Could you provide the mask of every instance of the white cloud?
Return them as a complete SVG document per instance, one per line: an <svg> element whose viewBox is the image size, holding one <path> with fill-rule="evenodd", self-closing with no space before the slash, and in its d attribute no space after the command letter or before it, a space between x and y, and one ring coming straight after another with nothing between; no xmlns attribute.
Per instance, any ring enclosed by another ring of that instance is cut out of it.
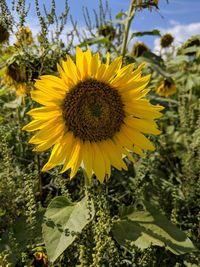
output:
<svg viewBox="0 0 200 267"><path fill-rule="evenodd" d="M171 27L164 29L165 28L160 29L161 34L170 33L174 36L175 42L174 40L174 45L178 47L179 46L183 43L191 36L196 35L200 33L200 22L188 24L189 25L181 24L175 21L171 21ZM156 52L160 51L160 41L157 37L154 42L154 52Z"/></svg>

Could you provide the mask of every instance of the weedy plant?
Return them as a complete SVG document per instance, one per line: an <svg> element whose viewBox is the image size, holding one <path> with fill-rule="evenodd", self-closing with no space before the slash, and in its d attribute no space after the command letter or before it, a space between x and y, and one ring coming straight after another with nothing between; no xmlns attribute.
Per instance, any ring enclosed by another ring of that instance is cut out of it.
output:
<svg viewBox="0 0 200 267"><path fill-rule="evenodd" d="M175 266L198 266L200 262L199 254L200 190L199 176L200 170L200 107L199 96L200 92L199 63L200 56L199 35L190 39L178 49L170 49L174 37L169 34L161 37L162 51L161 56L155 55L143 42L136 43L130 52L128 44L133 38L147 35L160 36L159 30L129 33L132 21L136 13L146 9L154 13L159 7L159 1L132 0L128 12L121 11L113 18L107 1L99 1L99 11L94 10L92 15L87 7L82 8L85 26L83 30L70 14L70 8L66 0L64 11L59 16L56 12L55 0L52 0L49 10L45 7L41 8L39 1L35 0L35 9L41 27L36 39L27 24L28 10L25 1L13 1L10 10L5 0L0 0L1 17L0 22L1 39L0 54L0 100L1 104L0 125L0 204L0 266L63 266L83 266L87 267L120 266ZM16 39L11 46L8 39L10 34L15 34ZM67 23L71 25L66 35L64 40L65 27Z"/></svg>

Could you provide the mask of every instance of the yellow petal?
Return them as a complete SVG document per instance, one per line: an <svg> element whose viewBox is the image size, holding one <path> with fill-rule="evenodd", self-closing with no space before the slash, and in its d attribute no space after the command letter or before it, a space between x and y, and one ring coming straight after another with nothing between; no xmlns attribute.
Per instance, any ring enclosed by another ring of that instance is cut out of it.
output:
<svg viewBox="0 0 200 267"><path fill-rule="evenodd" d="M113 77L114 77L117 72L121 67L122 61L122 57L119 57L117 58L107 67L106 72L105 71L101 78L102 81L108 81Z"/></svg>
<svg viewBox="0 0 200 267"><path fill-rule="evenodd" d="M72 149L68 159L66 159L66 161L60 173L62 173L71 168L72 170L70 176L70 178L74 178L73 177L76 173L81 163L82 158L81 157L81 148L80 141L78 139L74 139Z"/></svg>
<svg viewBox="0 0 200 267"><path fill-rule="evenodd" d="M71 132L67 132L60 141L56 144L55 144L48 161L44 166L42 170L42 171L46 171L51 169L57 165L58 165L64 162L64 161L71 153L71 151L73 143L74 138L72 133Z"/></svg>
<svg viewBox="0 0 200 267"><path fill-rule="evenodd" d="M144 157L145 155L143 151L138 147L135 145L134 144L133 151L133 152Z"/></svg>
<svg viewBox="0 0 200 267"><path fill-rule="evenodd" d="M37 82L33 85L37 88L38 85L41 85L46 92L53 89L57 91L57 92L61 94L65 94L66 86L66 85L63 80L55 76L51 75L44 75L39 77L41 78L35 81ZM48 83L48 87L47 85Z"/></svg>
<svg viewBox="0 0 200 267"><path fill-rule="evenodd" d="M57 136L58 139L62 137L64 133L65 127L65 125L63 124L57 123L51 123L51 125L46 126L33 136L29 141L29 143L38 144L48 141L51 138L53 138L53 136Z"/></svg>
<svg viewBox="0 0 200 267"><path fill-rule="evenodd" d="M65 84L66 86L66 90L67 90L72 87L73 87L74 84L71 78L67 76L62 67L58 64L57 65L57 69L61 77L61 78Z"/></svg>
<svg viewBox="0 0 200 267"><path fill-rule="evenodd" d="M160 134L160 132L157 128L157 127L156 123L152 120L148 120L135 118L131 117L126 117L124 120L125 124L126 124L130 127L141 132L151 134L156 134L154 135Z"/></svg>
<svg viewBox="0 0 200 267"><path fill-rule="evenodd" d="M99 146L103 156L105 164L105 172L107 176L107 178L109 178L111 174L111 163L109 158L105 150L103 148L102 150L101 144L100 142Z"/></svg>
<svg viewBox="0 0 200 267"><path fill-rule="evenodd" d="M103 156L100 149L99 148L97 144L98 143L92 142L91 145L94 154L93 165L93 169L95 174L97 178L100 182L100 183L104 183L103 182L105 178L105 164Z"/></svg>
<svg viewBox="0 0 200 267"><path fill-rule="evenodd" d="M37 102L43 105L48 106L57 106L61 104L63 100L63 97L59 96L58 94L56 98L55 98L52 96L48 94L43 92L40 90L35 90L31 92L31 98Z"/></svg>
<svg viewBox="0 0 200 267"><path fill-rule="evenodd" d="M107 68L107 65L105 64L101 64L99 68L97 70L96 77L95 78L100 81L101 81L101 79L103 76Z"/></svg>
<svg viewBox="0 0 200 267"><path fill-rule="evenodd" d="M141 90L145 89L148 84L150 80L151 75L147 75L143 77L138 80L135 80L131 82L124 86L120 86L120 90L124 91L122 92L133 91L134 94L134 90L138 90L143 91Z"/></svg>
<svg viewBox="0 0 200 267"><path fill-rule="evenodd" d="M34 118L34 119L39 120L49 120L59 118L62 116L62 113L59 107L52 106L48 106L46 107L41 107L30 110L30 111L26 113Z"/></svg>
<svg viewBox="0 0 200 267"><path fill-rule="evenodd" d="M99 54L100 53L96 53L92 58L91 60L90 67L90 72L92 77L95 78L97 73L97 71L100 65Z"/></svg>
<svg viewBox="0 0 200 267"><path fill-rule="evenodd" d="M81 49L80 47L76 47L76 63L79 75L79 78L82 80L86 77L87 73L88 66L86 65L88 64L84 54L85 54Z"/></svg>
<svg viewBox="0 0 200 267"><path fill-rule="evenodd" d="M34 120L32 121L28 124L23 127L22 130L29 131L29 132L39 130L37 129L41 129L45 127L46 127L46 125L53 123L50 121L49 123L49 120L44 122L45 121L39 120Z"/></svg>
<svg viewBox="0 0 200 267"><path fill-rule="evenodd" d="M76 85L79 80L77 72L77 68L75 64L71 58L71 57L67 55L67 61L63 61L62 64L64 70L67 76L70 77L73 82L73 85Z"/></svg>
<svg viewBox="0 0 200 267"><path fill-rule="evenodd" d="M122 159L122 156L119 149L118 148L113 142L112 140L101 141L102 150L103 148L109 158L111 165L118 169L119 170L123 169L127 170L127 166L125 164Z"/></svg>
<svg viewBox="0 0 200 267"><path fill-rule="evenodd" d="M85 141L83 144L83 158L84 168L86 172L89 179L92 177L92 167L93 157L94 159L93 155L93 151L91 145L92 144L88 141Z"/></svg>
<svg viewBox="0 0 200 267"><path fill-rule="evenodd" d="M134 66L134 63L130 64L124 67L118 71L116 77L110 82L112 86L117 87L119 87L119 89L122 84L123 86L123 84L128 82L132 75L132 71Z"/></svg>
<svg viewBox="0 0 200 267"><path fill-rule="evenodd" d="M137 101L132 101L132 103L126 103L124 107L125 112L126 112L129 114L134 116L135 117L152 120L158 118L162 116L162 113L159 112L159 109L156 109L156 107L147 103L148 104L145 104L141 102Z"/></svg>
<svg viewBox="0 0 200 267"><path fill-rule="evenodd" d="M155 149L152 143L142 134L138 131L133 129L133 128L128 127L124 126L125 127L122 127L121 131L124 131L124 135L125 133L127 137L128 136L132 141L133 139L133 144L135 144L139 147L143 149L153 150L152 151Z"/></svg>
<svg viewBox="0 0 200 267"><path fill-rule="evenodd" d="M89 49L85 52L84 53L84 57L85 71L85 77L87 76L91 76L91 68L90 68L92 57L90 49Z"/></svg>

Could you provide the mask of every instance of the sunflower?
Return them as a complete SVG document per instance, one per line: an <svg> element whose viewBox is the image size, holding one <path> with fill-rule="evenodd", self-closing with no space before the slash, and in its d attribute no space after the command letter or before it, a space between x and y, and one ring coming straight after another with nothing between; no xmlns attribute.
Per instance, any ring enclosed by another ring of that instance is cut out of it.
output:
<svg viewBox="0 0 200 267"><path fill-rule="evenodd" d="M158 95L166 97L170 96L176 93L176 87L175 82L171 79L165 79L161 81L157 89L155 90Z"/></svg>
<svg viewBox="0 0 200 267"><path fill-rule="evenodd" d="M23 130L30 131L40 130L30 139L29 143L37 145L33 151L43 151L48 149L53 146L49 160L44 166L42 170L47 171L58 165L63 164L61 174L71 168L70 178L73 178L81 165L90 179L94 173L99 181L103 182L105 178L110 176L111 172L111 165L120 170L127 168L123 160L124 155L128 156L130 160L134 160L131 152L143 155L143 149L154 150L154 146L144 135L144 133L155 134L160 134L154 119L161 117L162 106L154 106L145 97L149 91L146 87L150 79L150 74L141 78L141 71L145 64L142 64L133 72L133 64L122 67L122 58L118 57L110 65L109 61L110 55L107 54L106 64L101 63L99 57L99 53L92 55L89 49L84 53L78 46L76 52L76 65L67 54L67 60L57 65L60 78L54 76L48 75L41 76L35 83L36 90L31 93L32 99L44 106L36 108L27 113L33 117L33 121L24 127Z"/></svg>
<svg viewBox="0 0 200 267"><path fill-rule="evenodd" d="M134 44L132 51L132 56L135 57L139 57L143 55L143 53L148 52L149 50L149 48L145 45L146 44L142 42L138 42Z"/></svg>
<svg viewBox="0 0 200 267"><path fill-rule="evenodd" d="M29 28L28 26L24 26L26 27L22 27L18 30L20 31L17 31L16 35L17 41L15 43L16 46L18 47L23 44L28 45L32 44L33 42L32 32Z"/></svg>
<svg viewBox="0 0 200 267"><path fill-rule="evenodd" d="M170 33L166 33L166 34L162 36L160 40L160 44L161 48L166 48L170 46L174 40L174 38Z"/></svg>
<svg viewBox="0 0 200 267"><path fill-rule="evenodd" d="M21 95L25 95L29 93L30 89L30 85L29 87L26 82L27 80L26 70L25 67L21 66L15 62L13 62L4 68L2 77L3 77L1 84L3 85L7 88L11 90L14 88L17 96Z"/></svg>
<svg viewBox="0 0 200 267"><path fill-rule="evenodd" d="M42 251L37 251L32 255L34 256L34 260L32 262L33 266L38 266L36 265L41 266L45 267L48 266L48 258L46 254Z"/></svg>
<svg viewBox="0 0 200 267"><path fill-rule="evenodd" d="M100 26L100 27L98 31L98 33L100 36L109 37L107 38L111 41L113 41L116 35L116 33L115 28L111 25L104 25Z"/></svg>

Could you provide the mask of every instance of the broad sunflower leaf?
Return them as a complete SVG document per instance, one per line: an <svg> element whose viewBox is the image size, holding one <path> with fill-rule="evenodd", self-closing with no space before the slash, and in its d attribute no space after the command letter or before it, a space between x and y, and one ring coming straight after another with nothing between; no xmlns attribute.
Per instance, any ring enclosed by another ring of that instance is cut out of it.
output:
<svg viewBox="0 0 200 267"><path fill-rule="evenodd" d="M141 57L138 58L139 61L142 62L146 61L145 62L149 63L149 66L155 70L161 75L167 78L171 78L171 74L170 74L166 71L166 67L162 58L153 53L149 51L147 51L143 53Z"/></svg>
<svg viewBox="0 0 200 267"><path fill-rule="evenodd" d="M150 35L157 36L161 36L160 31L157 29L155 29L151 31L137 32L132 33L130 39L131 40L135 37L139 36Z"/></svg>
<svg viewBox="0 0 200 267"><path fill-rule="evenodd" d="M87 203L87 199L85 198L78 202L74 203L70 202L66 197L60 196L53 199L48 207L44 217L43 230L43 236L48 256L50 262L54 262L75 239L77 236L90 221L91 221L94 216L94 208L93 203L88 209Z"/></svg>
<svg viewBox="0 0 200 267"><path fill-rule="evenodd" d="M196 250L196 249L190 240L183 231L179 229L174 225L163 215L158 213L158 210L154 208L149 204L145 203L146 211L135 211L130 207L126 209L124 215L127 218L117 222L116 222L113 227L112 231L115 238L118 243L123 246L130 250L130 242L137 246L141 249L144 249L152 245L155 246L163 246L174 254L179 255L191 252ZM130 211L129 215L126 211Z"/></svg>

